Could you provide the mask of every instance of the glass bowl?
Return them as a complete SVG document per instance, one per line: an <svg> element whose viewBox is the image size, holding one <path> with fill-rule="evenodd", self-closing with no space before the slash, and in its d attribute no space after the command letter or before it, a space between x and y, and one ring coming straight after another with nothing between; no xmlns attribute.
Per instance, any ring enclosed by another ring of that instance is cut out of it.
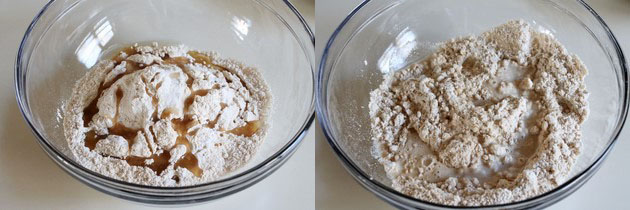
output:
<svg viewBox="0 0 630 210"><path fill-rule="evenodd" d="M628 107L628 79L627 64L615 37L600 17L582 0L552 0L516 1L490 0L486 1L432 0L366 0L349 14L331 36L322 55L317 84L317 108L318 117L328 141L346 169L361 185L387 202L399 208L444 209L464 207L448 206L428 202L404 195L391 188L391 181L386 177L384 169L371 154L371 141L368 109L369 93L382 82L382 73L396 70L418 61L430 54L435 44L457 37L480 33L513 19L523 19L535 28L552 34L571 52L577 54L590 71L585 79L587 89L590 93L589 99L590 113L588 120L582 125L583 150L566 181L553 190L525 200L500 205L480 206L475 208L499 208L503 209L540 208L550 205L569 195L585 183L597 170L613 146L625 121Z"/></svg>
<svg viewBox="0 0 630 210"><path fill-rule="evenodd" d="M62 0L48 2L31 23L20 45L16 62L15 81L18 104L25 118L43 149L61 168L82 182L102 192L132 201L154 204L183 204L207 201L235 193L256 183L269 175L284 163L297 148L314 118L314 39L309 28L295 8L287 0L244 0L222 1L190 0L175 1L161 0L107 0ZM135 42L151 42L184 44L194 49L218 52L222 57L234 59L258 68L266 81L273 96L272 107L268 121L270 128L260 148L248 164L216 181L198 185L182 187L156 187L133 184L109 178L93 172L76 163L64 137L62 122L62 105L70 96L73 85L80 78L100 59L109 57L113 51Z"/></svg>

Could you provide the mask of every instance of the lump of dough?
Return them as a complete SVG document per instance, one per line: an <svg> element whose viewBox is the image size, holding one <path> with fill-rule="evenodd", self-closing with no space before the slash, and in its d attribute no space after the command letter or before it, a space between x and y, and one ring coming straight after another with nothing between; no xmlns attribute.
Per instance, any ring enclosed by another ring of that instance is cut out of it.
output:
<svg viewBox="0 0 630 210"><path fill-rule="evenodd" d="M478 162L480 157L482 153L482 148L480 144L468 138L456 138L451 140L445 148L439 152L439 156L443 163L449 167L454 168L467 168L472 166Z"/></svg>
<svg viewBox="0 0 630 210"><path fill-rule="evenodd" d="M219 114L221 110L220 95L218 90L210 90L208 94L203 96L195 96L192 103L189 107L188 113L203 123L206 123L210 121L214 121Z"/></svg>
<svg viewBox="0 0 630 210"><path fill-rule="evenodd" d="M160 120L153 125L153 129L155 136L155 138L157 145L163 149L170 149L176 142L178 135L178 133L173 129L172 124L170 121L166 120Z"/></svg>
<svg viewBox="0 0 630 210"><path fill-rule="evenodd" d="M99 153L106 156L110 156L123 158L127 156L129 152L129 146L127 140L125 140L122 136L114 135L110 135L106 137L106 138L99 141L97 143L94 150Z"/></svg>
<svg viewBox="0 0 630 210"><path fill-rule="evenodd" d="M230 105L223 109L221 114L217 120L217 122L216 126L221 130L225 131L227 130L231 130L238 127L240 123L236 121L240 119L238 119L239 109L235 104L231 105Z"/></svg>
<svg viewBox="0 0 630 210"><path fill-rule="evenodd" d="M109 83L118 76L126 72L127 68L126 67L127 63L126 61L122 61L119 65L115 66L107 75L104 81L104 83Z"/></svg>
<svg viewBox="0 0 630 210"><path fill-rule="evenodd" d="M169 160L169 163L175 163L184 156L187 150L186 146L181 144L176 146L170 150L170 154L171 156Z"/></svg>
<svg viewBox="0 0 630 210"><path fill-rule="evenodd" d="M530 52L531 38L530 26L525 22L521 20L519 21L511 21L505 24L499 26L481 35L487 42L494 44L497 51L505 53L504 55L520 63L524 63Z"/></svg>
<svg viewBox="0 0 630 210"><path fill-rule="evenodd" d="M139 130L144 128L144 126L150 124L152 120L151 118L155 109L152 103L152 97L147 94L146 89L146 85L143 81L139 73L134 73L124 76L113 85L107 92L115 92L114 90L118 89L122 91L122 97L119 102L118 109L118 118L117 122L130 129L134 129Z"/></svg>
<svg viewBox="0 0 630 210"><path fill-rule="evenodd" d="M131 147L130 155L132 156L143 157L150 157L151 155L151 151L148 144L145 136L142 131L138 131L136 136Z"/></svg>

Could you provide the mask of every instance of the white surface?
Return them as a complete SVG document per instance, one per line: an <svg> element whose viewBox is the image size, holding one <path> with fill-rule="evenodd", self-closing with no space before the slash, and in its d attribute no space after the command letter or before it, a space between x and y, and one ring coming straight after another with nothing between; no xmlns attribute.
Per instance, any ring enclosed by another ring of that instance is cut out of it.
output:
<svg viewBox="0 0 630 210"><path fill-rule="evenodd" d="M143 209L155 209L139 204L133 203L107 195L92 189L66 174L50 160L40 148L23 119L15 101L13 78L13 68L16 52L24 32L32 19L47 1L41 0L18 1L0 0L0 69L3 73L0 77L0 142L0 209ZM206 204L189 207L192 209L314 209L314 133L312 128L294 155L279 169L271 175L255 185L238 193ZM298 6L309 22L313 24L313 4L311 0L297 0Z"/></svg>
<svg viewBox="0 0 630 210"><path fill-rule="evenodd" d="M550 207L549 209L630 209L630 205L627 201L630 195L630 164L626 161L630 160L630 141L630 123L627 123L619 138L617 144L599 171L580 189L565 199ZM316 208L321 210L328 209L393 209L393 208L363 188L347 173L333 153L318 126L316 149ZM361 0L317 0L316 7L317 30L316 37L316 55L320 56L327 41L333 31L352 9L359 4ZM599 13L612 29L626 53L627 58L630 48L630 0L586 0L590 5Z"/></svg>

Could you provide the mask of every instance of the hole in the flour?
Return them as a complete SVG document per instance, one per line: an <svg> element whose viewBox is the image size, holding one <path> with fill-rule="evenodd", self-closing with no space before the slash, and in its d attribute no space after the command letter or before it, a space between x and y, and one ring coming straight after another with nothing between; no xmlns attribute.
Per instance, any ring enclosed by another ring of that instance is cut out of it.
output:
<svg viewBox="0 0 630 210"><path fill-rule="evenodd" d="M136 136L139 130L137 129L132 129L125 126L121 124L115 124L114 126L108 129L109 136L110 135L116 135L121 136L126 139L129 143L130 147L133 140Z"/></svg>
<svg viewBox="0 0 630 210"><path fill-rule="evenodd" d="M242 87L249 88L241 78L240 80L240 77L236 77L239 78L239 81L241 83Z"/></svg>
<svg viewBox="0 0 630 210"><path fill-rule="evenodd" d="M157 115L158 115L157 109L156 108L152 114L151 118L152 122L156 122L160 120L159 119Z"/></svg>
<svg viewBox="0 0 630 210"><path fill-rule="evenodd" d="M106 135L97 135L95 131L89 131L84 135L86 135L85 142L84 140L84 145L90 150L94 150L95 147L98 141L99 141L106 138L108 136Z"/></svg>
<svg viewBox="0 0 630 210"><path fill-rule="evenodd" d="M189 75L187 77L186 83L188 87L192 87L193 83L193 77Z"/></svg>
<svg viewBox="0 0 630 210"><path fill-rule="evenodd" d="M121 89L117 89L115 93L116 97L116 104L117 110L120 104L120 102L124 95L123 96L123 91Z"/></svg>
<svg viewBox="0 0 630 210"><path fill-rule="evenodd" d="M169 107L163 110L161 115L160 118L163 119L167 119L177 110L172 107Z"/></svg>
<svg viewBox="0 0 630 210"><path fill-rule="evenodd" d="M480 65L480 63L477 58L471 57L467 57L462 64L462 69L464 74L475 75L482 73L482 69Z"/></svg>
<svg viewBox="0 0 630 210"><path fill-rule="evenodd" d="M251 137L252 136L259 130L261 126L261 122L258 120L254 120L256 121L252 121L248 122L245 126L240 127L227 131L229 133L239 136Z"/></svg>
<svg viewBox="0 0 630 210"><path fill-rule="evenodd" d="M571 113L571 107L567 101L563 99L560 99L558 102L559 107L560 105L561 111L563 114L567 114Z"/></svg>
<svg viewBox="0 0 630 210"><path fill-rule="evenodd" d="M96 98L84 109L83 113L83 117L84 127L88 127L90 122L91 122L94 115L99 112L97 105L97 103L98 99ZM100 94L100 91L99 93L97 96L101 95Z"/></svg>
<svg viewBox="0 0 630 210"><path fill-rule="evenodd" d="M154 155L150 158L152 158L154 162L148 166L151 169L156 172L157 175L160 175L170 164L169 160L171 156L169 152L165 151L158 155ZM141 163L133 163L135 164L130 163L130 165L135 165L140 166L144 165L144 160L143 158ZM129 163L129 160L126 161Z"/></svg>
<svg viewBox="0 0 630 210"><path fill-rule="evenodd" d="M433 158L427 157L428 158L424 158L422 161L422 164L427 167L431 165L433 162Z"/></svg>
<svg viewBox="0 0 630 210"><path fill-rule="evenodd" d="M482 144L484 144L486 138L483 137L483 134L478 134L477 136L476 134L477 142L478 142Z"/></svg>
<svg viewBox="0 0 630 210"><path fill-rule="evenodd" d="M193 174L198 177L201 177L203 171L202 170L199 166L198 164L198 160L194 154L190 153L186 153L180 160L175 163L174 168L180 167L188 169Z"/></svg>
<svg viewBox="0 0 630 210"><path fill-rule="evenodd" d="M158 82L160 83L156 84L156 90L160 89L162 85L163 82Z"/></svg>

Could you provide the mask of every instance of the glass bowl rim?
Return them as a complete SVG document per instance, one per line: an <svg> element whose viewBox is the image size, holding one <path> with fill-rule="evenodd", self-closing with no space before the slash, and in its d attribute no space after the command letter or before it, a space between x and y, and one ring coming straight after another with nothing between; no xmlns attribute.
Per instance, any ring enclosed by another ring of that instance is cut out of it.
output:
<svg viewBox="0 0 630 210"><path fill-rule="evenodd" d="M32 31L40 19L48 10L55 0L49 0L37 14L29 25L20 43L15 61L14 82L14 87L18 106L24 119L35 136L40 146L45 147L44 151L50 155L54 154L55 156L75 169L94 177L119 185L147 190L156 190L173 191L190 190L218 185L226 183L229 186L238 185L238 183L229 184L235 180L243 178L247 180L253 179L258 176L249 177L247 176L262 169L265 170L273 169L273 165L284 163L284 161L275 161L283 158L297 148L305 136L313 122L315 117L314 105L315 101L315 87L311 94L311 100L309 108L309 113L300 128L283 147L258 164L249 169L225 178L201 184L176 187L166 187L143 185L114 179L100 174L86 168L69 158L63 153L45 139L37 128L33 124L30 115L26 113L26 109L30 114L30 108L28 108L26 102L22 100L21 85L26 79L20 76L23 71L22 67L25 44L30 37ZM289 0L281 0L296 17L303 29L310 39L312 47L314 48L314 35L310 27L301 14ZM262 1L258 0L252 0L271 10L277 18L281 20L286 27L293 31L282 18L282 17ZM315 73L313 67L311 70L313 85L315 85ZM85 176L77 172L77 176ZM60 167L67 173L66 168ZM298 41L296 34L292 34ZM54 152L51 154L46 150ZM88 176L83 178L91 179ZM37 44L39 40L34 41ZM58 164L57 161L53 161Z"/></svg>
<svg viewBox="0 0 630 210"><path fill-rule="evenodd" d="M328 107L325 103L324 97L328 95L325 91L327 88L322 85L328 85L328 79L331 73L326 71L326 65L330 50L337 36L349 21L363 8L373 0L364 0L348 14L334 31L326 44L321 56L317 78L316 87L316 109L318 121L322 128L324 136L338 158L343 164L344 168L351 174L356 181L380 198L391 204L399 205L401 204L391 202L394 198L374 191L380 190L402 199L438 208L468 209L491 208L502 208L520 205L534 204L539 201L565 190L569 190L569 186L573 184L578 180L586 178L585 182L590 178L589 173L595 173L612 148L615 144L626 121L630 101L629 94L630 85L628 76L628 65L622 50L617 40L612 31L600 16L583 0L576 0L577 3L582 6L591 14L605 31L607 36L612 43L618 58L621 69L621 75L625 85L622 85L623 99L623 103L621 107L621 114L618 119L618 123L613 133L612 138L609 143L598 158L581 172L570 178L560 185L551 190L533 197L518 201L509 203L481 206L454 206L425 201L403 194L377 181L375 181L359 167L352 160L341 148L330 132L331 130L327 115ZM324 78L326 82L323 84Z"/></svg>

